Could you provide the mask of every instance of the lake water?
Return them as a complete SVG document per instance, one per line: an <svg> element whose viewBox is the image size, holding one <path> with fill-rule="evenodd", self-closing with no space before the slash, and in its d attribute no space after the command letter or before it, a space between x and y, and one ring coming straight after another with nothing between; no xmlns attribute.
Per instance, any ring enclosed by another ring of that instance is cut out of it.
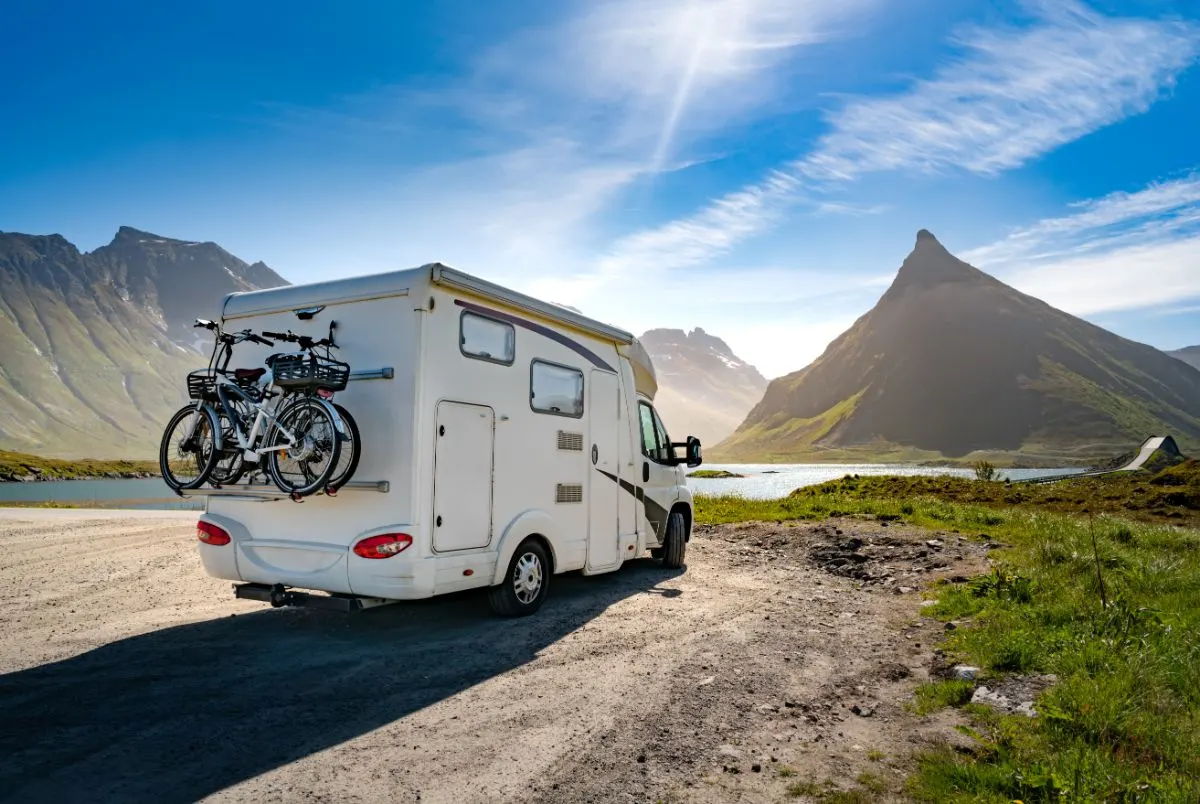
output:
<svg viewBox="0 0 1200 804"><path fill-rule="evenodd" d="M735 494L750 498L767 499L785 496L797 488L843 477L848 474L871 475L951 475L973 478L973 471L969 469L918 466L905 464L839 464L757 465L705 464L702 469L725 470L746 476L738 479L716 479L688 478L688 484L695 494ZM203 500L176 497L160 478L147 479L112 479L18 483L0 483L0 501L49 501L77 503L97 507L155 509L203 509ZM1002 476L1015 480L1045 475L1068 474L1084 471L1079 469L1001 469Z"/></svg>
<svg viewBox="0 0 1200 804"><path fill-rule="evenodd" d="M202 509L204 501L197 499L187 499L176 496L161 478L143 479L110 479L0 483L0 502L20 501L25 502L69 502L94 507L132 508L137 509Z"/></svg>
<svg viewBox="0 0 1200 804"><path fill-rule="evenodd" d="M974 471L968 468L919 466L910 464L801 464L791 465L769 464L743 465L706 463L700 469L723 470L746 476L742 478L714 479L688 478L688 485L694 493L707 495L732 494L755 499L770 499L786 496L797 488L817 484L851 475L923 475L930 476L947 475L974 478ZM999 469L1001 478L1019 480L1042 476L1072 474L1084 471L1076 468L1045 469Z"/></svg>

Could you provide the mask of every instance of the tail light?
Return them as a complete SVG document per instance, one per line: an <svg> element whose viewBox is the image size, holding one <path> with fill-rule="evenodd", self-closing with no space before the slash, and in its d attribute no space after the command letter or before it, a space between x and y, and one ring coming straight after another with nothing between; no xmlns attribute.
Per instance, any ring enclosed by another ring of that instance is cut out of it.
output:
<svg viewBox="0 0 1200 804"><path fill-rule="evenodd" d="M402 533L393 533L389 534L381 534L368 537L356 543L353 548L354 553L364 558L373 559L385 559L400 553L409 547L413 541L410 535Z"/></svg>
<svg viewBox="0 0 1200 804"><path fill-rule="evenodd" d="M200 541L212 545L225 545L230 543L231 538L228 532L214 524L200 520L197 525L197 536Z"/></svg>

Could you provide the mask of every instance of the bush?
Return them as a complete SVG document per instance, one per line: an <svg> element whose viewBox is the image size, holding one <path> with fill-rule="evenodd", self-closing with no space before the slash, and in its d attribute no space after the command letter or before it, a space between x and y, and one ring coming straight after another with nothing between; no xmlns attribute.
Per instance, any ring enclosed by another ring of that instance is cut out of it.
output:
<svg viewBox="0 0 1200 804"><path fill-rule="evenodd" d="M998 475L998 470L993 464L985 460L982 460L975 463L973 467L976 478L981 481L992 481L997 479Z"/></svg>

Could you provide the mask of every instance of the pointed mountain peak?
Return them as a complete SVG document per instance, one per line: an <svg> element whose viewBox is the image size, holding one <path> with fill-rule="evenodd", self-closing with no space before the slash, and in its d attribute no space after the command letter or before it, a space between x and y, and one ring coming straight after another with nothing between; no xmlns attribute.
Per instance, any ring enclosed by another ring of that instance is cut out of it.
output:
<svg viewBox="0 0 1200 804"><path fill-rule="evenodd" d="M141 243L146 244L191 244L195 241L188 241L171 238L140 230L127 226L120 226L112 242L114 244L120 243L131 244Z"/></svg>
<svg viewBox="0 0 1200 804"><path fill-rule="evenodd" d="M917 232L914 248L904 261L893 286L897 288L912 287L931 287L948 282L976 281L987 276L951 254L929 230L923 228Z"/></svg>

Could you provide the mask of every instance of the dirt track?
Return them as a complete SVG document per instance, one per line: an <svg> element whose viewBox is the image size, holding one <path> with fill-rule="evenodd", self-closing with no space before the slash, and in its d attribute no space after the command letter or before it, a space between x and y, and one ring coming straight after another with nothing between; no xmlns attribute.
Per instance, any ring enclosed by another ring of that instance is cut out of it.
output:
<svg viewBox="0 0 1200 804"><path fill-rule="evenodd" d="M902 708L917 683L927 678L940 628L921 616L917 582L976 571L985 563L983 546L947 535L864 522L702 528L689 544L687 571L668 571L646 558L606 577L554 576L549 601L537 616L516 620L493 619L480 593L388 607L352 616L267 607L233 599L229 583L204 576L193 548L193 519L172 514L137 516L0 510L0 801L193 801L780 801L797 780L850 788L865 770L899 792L910 752L929 742L957 739L948 720L913 716Z"/></svg>

